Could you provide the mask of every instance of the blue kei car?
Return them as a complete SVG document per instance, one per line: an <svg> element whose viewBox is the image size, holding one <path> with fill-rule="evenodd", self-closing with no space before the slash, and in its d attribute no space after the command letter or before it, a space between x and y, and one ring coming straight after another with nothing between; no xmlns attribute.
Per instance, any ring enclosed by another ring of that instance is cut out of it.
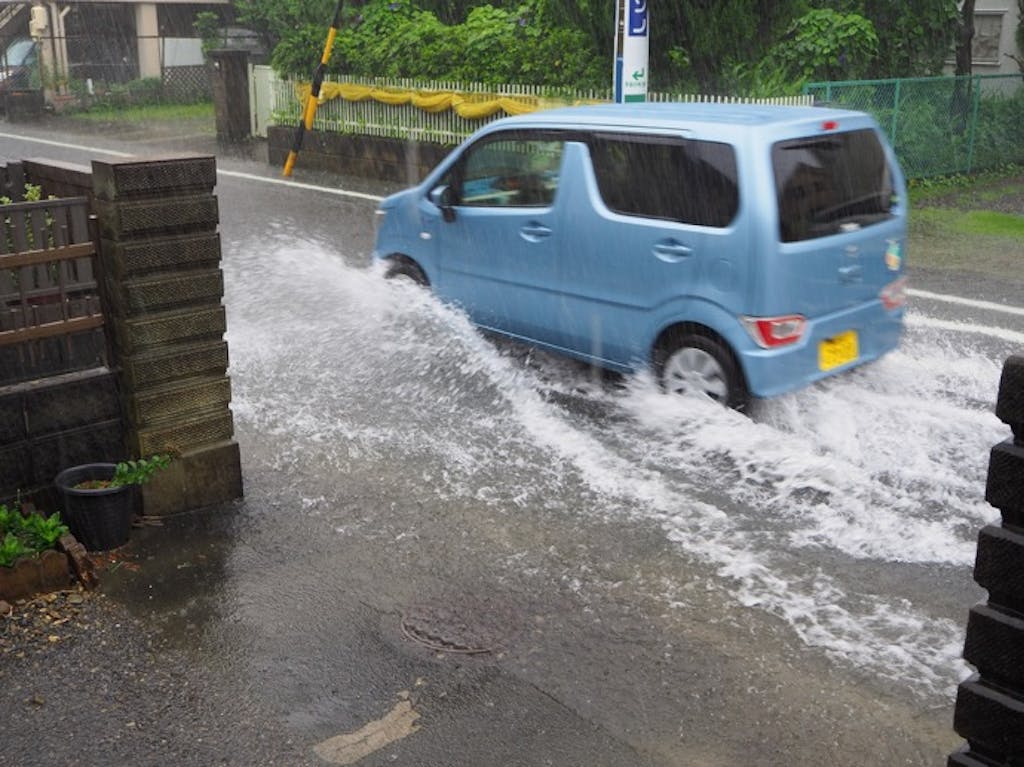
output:
<svg viewBox="0 0 1024 767"><path fill-rule="evenodd" d="M385 261L388 275L412 278L463 309L480 327L618 372L650 368L668 392L701 392L729 406L743 408L751 397L771 397L875 359L898 346L902 329L906 289L904 256L907 209L905 182L890 146L872 118L864 113L823 108L709 104L647 103L572 107L497 120L476 132L415 187L386 198L379 207L374 258Z"/></svg>

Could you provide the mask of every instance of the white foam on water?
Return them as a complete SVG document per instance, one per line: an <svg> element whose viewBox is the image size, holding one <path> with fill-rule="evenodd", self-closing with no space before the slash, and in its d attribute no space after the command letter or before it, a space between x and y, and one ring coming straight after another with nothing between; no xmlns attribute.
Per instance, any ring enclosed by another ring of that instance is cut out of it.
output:
<svg viewBox="0 0 1024 767"><path fill-rule="evenodd" d="M505 507L526 507L654 521L685 555L712 566L738 605L767 612L787 622L803 642L856 667L898 680L925 695L947 695L963 674L961 625L898 593L868 594L828 568L829 561L890 566L970 566L978 527L998 516L983 500L988 450L1007 435L991 411L1001 366L944 326L911 322L901 349L879 362L760 405L750 418L703 401L664 396L644 374L629 378L623 392L596 387L579 367L496 348L459 313L437 303L426 291L383 280L377 270L347 266L340 257L282 231L280 240L248 246L254 257L226 265L235 418L274 438L279 468L300 472L313 459L341 469L352 459L392 462L416 471L433 494ZM610 415L593 418L549 401L549 391L580 392ZM267 291L290 285L283 299Z"/></svg>

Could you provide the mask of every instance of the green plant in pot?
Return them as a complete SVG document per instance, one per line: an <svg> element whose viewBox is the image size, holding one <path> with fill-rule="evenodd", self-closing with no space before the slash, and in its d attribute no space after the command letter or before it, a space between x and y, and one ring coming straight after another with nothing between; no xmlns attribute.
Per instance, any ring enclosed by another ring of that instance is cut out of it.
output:
<svg viewBox="0 0 1024 767"><path fill-rule="evenodd" d="M170 462L170 456L156 455L150 458L113 463L84 464L66 469L55 477L55 485L62 499L62 514L75 537L90 551L104 551L119 547L128 541L131 525L137 502L136 487L147 481L157 472L167 467Z"/></svg>

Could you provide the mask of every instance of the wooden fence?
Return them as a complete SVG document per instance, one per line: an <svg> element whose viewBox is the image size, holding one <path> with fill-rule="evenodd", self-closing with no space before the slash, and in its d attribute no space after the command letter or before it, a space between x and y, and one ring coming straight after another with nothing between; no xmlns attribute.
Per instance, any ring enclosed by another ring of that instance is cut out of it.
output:
<svg viewBox="0 0 1024 767"><path fill-rule="evenodd" d="M84 196L35 202L19 202L0 206L0 356L4 363L0 385L26 380L41 374L51 374L101 364L105 355L105 344L101 330L104 322L95 270L97 249L90 227L88 201ZM88 333L84 349L81 336Z"/></svg>

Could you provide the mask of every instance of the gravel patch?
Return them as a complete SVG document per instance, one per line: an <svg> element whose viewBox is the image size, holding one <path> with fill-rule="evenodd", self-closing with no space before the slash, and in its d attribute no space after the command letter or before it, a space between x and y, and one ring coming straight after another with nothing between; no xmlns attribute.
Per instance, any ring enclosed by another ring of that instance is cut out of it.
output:
<svg viewBox="0 0 1024 767"><path fill-rule="evenodd" d="M74 589L14 603L0 618L0 730L3 734L4 762L29 767L37 765L175 765L179 767L219 765L313 765L321 762L289 739L272 712L262 710L238 685L212 669L197 666L186 656L167 647L122 606L100 594Z"/></svg>

